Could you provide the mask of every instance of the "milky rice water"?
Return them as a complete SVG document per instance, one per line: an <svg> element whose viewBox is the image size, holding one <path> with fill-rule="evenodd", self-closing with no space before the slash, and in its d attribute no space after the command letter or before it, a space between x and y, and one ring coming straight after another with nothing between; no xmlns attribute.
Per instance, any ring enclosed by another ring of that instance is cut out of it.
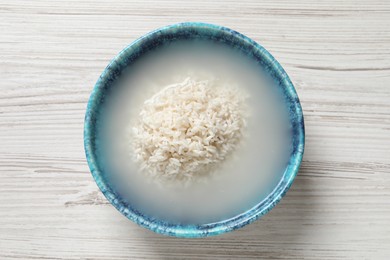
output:
<svg viewBox="0 0 390 260"><path fill-rule="evenodd" d="M173 223L188 224L202 224L215 222L233 217L253 207L275 188L282 176L289 160L291 141L290 125L286 108L275 84L257 64L249 58L222 44L198 41L182 42L162 47L150 52L134 63L122 75L103 104L104 124L98 134L104 145L103 154L105 170L113 181L115 188L125 200L137 210L147 215Z"/></svg>

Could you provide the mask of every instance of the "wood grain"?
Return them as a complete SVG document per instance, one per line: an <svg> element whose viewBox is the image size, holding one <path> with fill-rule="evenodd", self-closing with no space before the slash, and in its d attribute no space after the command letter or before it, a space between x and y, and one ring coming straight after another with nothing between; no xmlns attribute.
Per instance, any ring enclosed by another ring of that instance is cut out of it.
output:
<svg viewBox="0 0 390 260"><path fill-rule="evenodd" d="M390 259L390 1L292 1L277 0L261 1L150 1L92 1L6 0L0 2L0 217L0 259L292 259ZM304 109L306 128L306 151L300 173L291 190L278 206L261 220L238 231L218 237L192 240L170 238L158 235L137 226L120 215L102 196L89 173L83 150L83 118L90 91L98 77L111 58L134 39L157 27L182 21L202 21L220 24L242 32L265 46L283 65L297 88Z"/></svg>

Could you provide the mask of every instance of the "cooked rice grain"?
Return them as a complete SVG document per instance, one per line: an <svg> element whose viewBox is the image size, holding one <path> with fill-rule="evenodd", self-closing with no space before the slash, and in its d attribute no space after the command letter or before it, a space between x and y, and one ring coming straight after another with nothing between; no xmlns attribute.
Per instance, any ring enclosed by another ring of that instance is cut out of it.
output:
<svg viewBox="0 0 390 260"><path fill-rule="evenodd" d="M247 116L244 103L246 96L236 88L228 86L221 86L215 81L195 81L188 78L181 83L172 85L166 87L144 102L138 121L131 125L130 144L135 159L145 171L155 177L166 179L188 179L206 173L217 164L225 159L237 146L242 138Z"/></svg>

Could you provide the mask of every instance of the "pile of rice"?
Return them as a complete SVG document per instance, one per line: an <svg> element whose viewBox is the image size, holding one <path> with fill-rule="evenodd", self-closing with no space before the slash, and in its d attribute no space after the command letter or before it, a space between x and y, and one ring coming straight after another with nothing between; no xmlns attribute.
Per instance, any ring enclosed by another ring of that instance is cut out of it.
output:
<svg viewBox="0 0 390 260"><path fill-rule="evenodd" d="M164 88L144 103L137 122L131 124L130 144L134 158L140 164L143 171L154 177L165 179L189 179L207 173L230 154L239 143L242 138L247 116L245 105L246 96L239 89L229 86L221 86L215 81L197 81L187 78L181 83L168 86Z"/></svg>

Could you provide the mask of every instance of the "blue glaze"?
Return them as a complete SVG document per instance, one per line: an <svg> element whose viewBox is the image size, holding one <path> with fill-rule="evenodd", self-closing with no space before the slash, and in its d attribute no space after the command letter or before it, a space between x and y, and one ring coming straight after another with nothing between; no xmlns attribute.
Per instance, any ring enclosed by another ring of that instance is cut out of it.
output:
<svg viewBox="0 0 390 260"><path fill-rule="evenodd" d="M190 238L216 235L237 229L251 223L265 214L273 208L287 192L298 172L304 150L304 123L302 109L296 92L287 74L281 66L267 50L249 38L233 30L220 26L195 22L189 22L167 26L154 31L140 38L121 51L110 63L105 69L98 80L93 90L88 103L85 119L84 132L84 143L87 161L92 174L98 186L110 203L126 217L140 225L158 233L173 236ZM272 78L283 95L289 112L292 135L292 150L289 161L283 176L277 186L268 197L251 209L233 218L214 223L198 225L182 225L172 224L143 214L135 209L126 201L122 198L120 194L111 187L110 181L104 171L104 162L98 159L98 152L101 147L96 134L99 127L102 123L101 118L101 106L114 83L120 76L123 70L147 52L170 42L183 39L188 40L200 39L214 41L228 45L240 51L257 62Z"/></svg>

